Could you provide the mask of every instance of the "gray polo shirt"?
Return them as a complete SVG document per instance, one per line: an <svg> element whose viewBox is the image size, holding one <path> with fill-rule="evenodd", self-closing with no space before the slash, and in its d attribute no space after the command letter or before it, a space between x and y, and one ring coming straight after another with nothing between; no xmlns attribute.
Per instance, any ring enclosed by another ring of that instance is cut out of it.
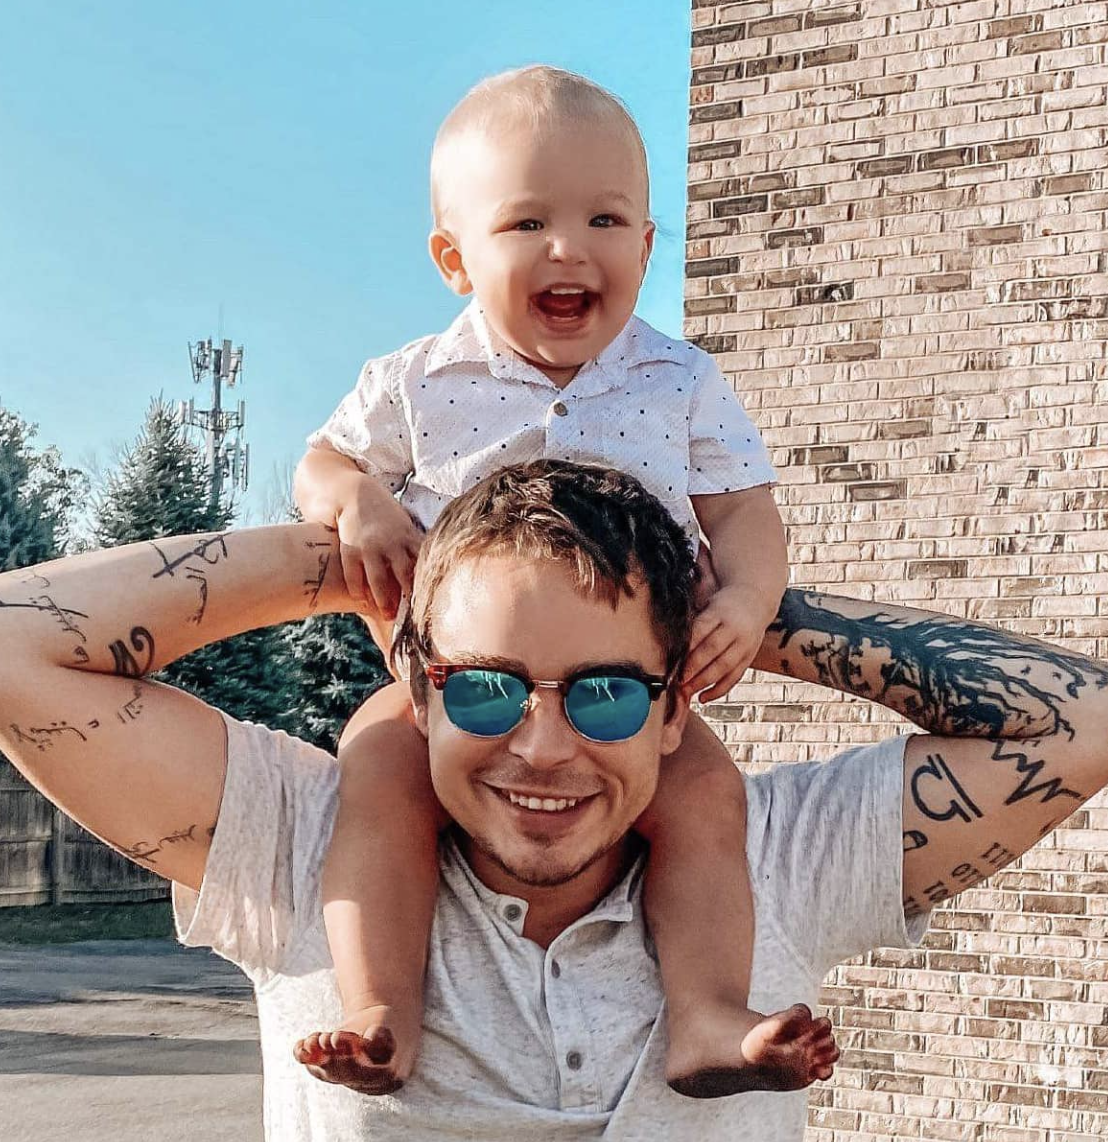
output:
<svg viewBox="0 0 1108 1142"><path fill-rule="evenodd" d="M806 1093L753 1093L706 1102L681 1098L664 1084L665 1026L660 978L643 922L640 866L633 869L594 910L561 933L545 951L522 936L527 902L491 891L478 880L452 843L443 845L441 886L429 958L424 1036L413 1077L394 1097L370 1098L313 1079L291 1056L296 1039L341 1022L341 1007L323 925L320 872L336 808L337 765L329 755L283 734L228 719L228 767L222 806L201 892L174 891L181 942L210 947L241 967L256 986L264 1067L266 1133L271 1142L462 1139L496 1142L556 1142L600 1138L621 1142L674 1139L800 1142L806 1118ZM748 779L748 848L757 919L750 1004L767 1013L801 1000L815 1007L821 980L835 962L876 946L907 946L923 936L925 918L906 926L901 903L903 737L817 763L781 766Z"/></svg>

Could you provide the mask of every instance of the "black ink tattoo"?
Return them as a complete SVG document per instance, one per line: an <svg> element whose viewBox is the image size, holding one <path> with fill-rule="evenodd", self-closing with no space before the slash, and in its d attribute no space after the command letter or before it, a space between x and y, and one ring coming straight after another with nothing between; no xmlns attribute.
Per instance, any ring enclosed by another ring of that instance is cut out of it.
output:
<svg viewBox="0 0 1108 1142"><path fill-rule="evenodd" d="M175 579L177 571L183 570L186 579L196 584L198 595L197 608L188 620L199 626L205 614L209 593L207 568L217 565L221 559L230 558L226 540L226 532L197 541L191 550L172 560L151 540L151 544L163 562L163 567L151 577L156 579L166 575Z"/></svg>
<svg viewBox="0 0 1108 1142"><path fill-rule="evenodd" d="M929 902L933 905L938 903L952 895L944 882L940 881L925 888L923 891Z"/></svg>
<svg viewBox="0 0 1108 1142"><path fill-rule="evenodd" d="M50 722L48 725L22 727L15 723L10 723L10 728L17 743L31 746L44 753L53 748L57 741L66 734L72 734L82 742L87 742L88 738L81 730L64 720Z"/></svg>
<svg viewBox="0 0 1108 1142"><path fill-rule="evenodd" d="M156 868L158 861L154 858L167 848L181 843L194 841L197 825L193 824L187 828L179 830L161 838L157 842L140 841L131 846L118 846L121 853L130 859Z"/></svg>
<svg viewBox="0 0 1108 1142"><path fill-rule="evenodd" d="M87 637L81 628L74 620L75 613L62 608L48 594L29 599L31 603L38 606L43 611L52 615L59 623L65 633L74 634L79 638L82 644L87 643Z"/></svg>
<svg viewBox="0 0 1108 1142"><path fill-rule="evenodd" d="M131 629L129 636L130 648L122 638L112 642L109 647L114 659L114 673L121 676L137 678L147 673L150 669L155 657L154 639L150 631L143 626L136 626ZM141 666L132 652L145 653L145 662Z"/></svg>
<svg viewBox="0 0 1108 1142"><path fill-rule="evenodd" d="M957 883L960 891L972 886L985 878L985 874L981 872L973 865L969 863L962 863L955 867L950 874Z"/></svg>
<svg viewBox="0 0 1108 1142"><path fill-rule="evenodd" d="M903 833L903 852L906 853L914 851L924 847L928 844L928 838L922 831L916 830L908 830Z"/></svg>
<svg viewBox="0 0 1108 1142"><path fill-rule="evenodd" d="M782 649L795 639L801 655L810 661L818 682L886 704L930 732L945 735L1013 738L1075 733L1063 712L1066 699L1076 699L1084 687L1108 688L1108 667L1043 643L1029 643L989 627L919 613L887 614L878 609L868 615L851 618L838 612L833 598L792 588L786 592L778 615L769 629L779 635ZM862 665L876 656L882 660L879 690L866 681Z"/></svg>
<svg viewBox="0 0 1108 1142"><path fill-rule="evenodd" d="M24 602L8 602L0 599L0 609L29 609L49 613L64 624L70 624L74 618L88 618L88 614L69 608L62 607L48 596L41 596ZM73 625L72 629L83 635L77 627Z"/></svg>
<svg viewBox="0 0 1108 1142"><path fill-rule="evenodd" d="M308 604L309 610L314 610L318 604L320 594L325 583L331 557L332 549L330 542L311 541L304 545L310 550L317 550L317 571L315 577L304 581L305 593L308 597Z"/></svg>
<svg viewBox="0 0 1108 1142"><path fill-rule="evenodd" d="M981 818L983 813L964 790L939 754L929 754L925 762L912 775L910 785L914 803L925 816L936 821L948 821L956 817L965 822ZM926 778L930 778L935 783L925 791L944 803L937 807L930 805L919 785Z"/></svg>
<svg viewBox="0 0 1108 1142"><path fill-rule="evenodd" d="M981 855L981 859L989 863L994 870L1000 868L1016 859L1016 855L999 842L993 842L987 850Z"/></svg>
<svg viewBox="0 0 1108 1142"><path fill-rule="evenodd" d="M119 723L127 724L136 720L142 712L145 695L140 683L136 681L133 686L132 697L115 712Z"/></svg>
<svg viewBox="0 0 1108 1142"><path fill-rule="evenodd" d="M48 589L51 585L51 581L46 577L36 573L28 573L26 576L18 580L21 585L33 587L37 589Z"/></svg>
<svg viewBox="0 0 1108 1142"><path fill-rule="evenodd" d="M1042 759L1031 761L1029 752L1042 744L1037 738L1023 742L999 741L994 744L992 760L1007 763L1015 762L1016 772L1021 777L1020 784L1005 800L1005 805L1013 805L1026 798L1041 794L1040 803L1044 804L1058 797L1065 797L1081 802L1086 798L1080 792L1064 787L1059 776L1033 784L1038 779L1047 763Z"/></svg>

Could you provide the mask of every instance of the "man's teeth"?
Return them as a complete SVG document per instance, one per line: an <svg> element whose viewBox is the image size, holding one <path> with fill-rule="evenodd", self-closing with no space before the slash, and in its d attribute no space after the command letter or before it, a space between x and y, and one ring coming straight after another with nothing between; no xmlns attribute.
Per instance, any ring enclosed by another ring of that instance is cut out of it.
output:
<svg viewBox="0 0 1108 1142"><path fill-rule="evenodd" d="M540 798L523 796L507 790L506 795L511 803L528 809L549 812L561 811L576 806L580 798L566 799Z"/></svg>

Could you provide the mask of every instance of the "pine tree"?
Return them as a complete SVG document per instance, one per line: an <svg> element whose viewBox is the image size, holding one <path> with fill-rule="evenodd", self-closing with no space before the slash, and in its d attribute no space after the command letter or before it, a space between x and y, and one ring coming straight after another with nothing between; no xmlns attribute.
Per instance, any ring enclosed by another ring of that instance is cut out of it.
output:
<svg viewBox="0 0 1108 1142"><path fill-rule="evenodd" d="M152 402L137 440L125 453L96 504L94 533L100 545L109 546L228 528L234 512L229 503L211 503L209 476L201 450L188 438L170 406L159 398ZM288 695L294 691L283 665L286 638L280 627L248 632L205 647L167 666L157 677L193 693L239 719L260 722L275 728L287 728Z"/></svg>
<svg viewBox="0 0 1108 1142"><path fill-rule="evenodd" d="M287 658L291 667L290 676L295 678L296 691L292 694L288 715L288 731L334 753L343 726L360 704L375 691L390 681L382 656L359 616L348 614L315 615L301 623L289 624L286 630Z"/></svg>
<svg viewBox="0 0 1108 1142"><path fill-rule="evenodd" d="M61 555L67 534L67 517L81 478L75 470L63 468L57 449L35 451L32 446L35 429L10 410L0 407L0 572L27 566Z"/></svg>

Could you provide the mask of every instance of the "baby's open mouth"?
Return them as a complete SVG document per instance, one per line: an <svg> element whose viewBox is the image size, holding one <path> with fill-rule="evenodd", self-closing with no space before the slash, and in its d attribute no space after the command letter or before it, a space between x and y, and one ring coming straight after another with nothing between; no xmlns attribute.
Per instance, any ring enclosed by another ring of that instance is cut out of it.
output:
<svg viewBox="0 0 1108 1142"><path fill-rule="evenodd" d="M555 287L534 295L532 301L535 306L545 317L556 320L575 320L586 316L600 295L582 288L562 287Z"/></svg>

